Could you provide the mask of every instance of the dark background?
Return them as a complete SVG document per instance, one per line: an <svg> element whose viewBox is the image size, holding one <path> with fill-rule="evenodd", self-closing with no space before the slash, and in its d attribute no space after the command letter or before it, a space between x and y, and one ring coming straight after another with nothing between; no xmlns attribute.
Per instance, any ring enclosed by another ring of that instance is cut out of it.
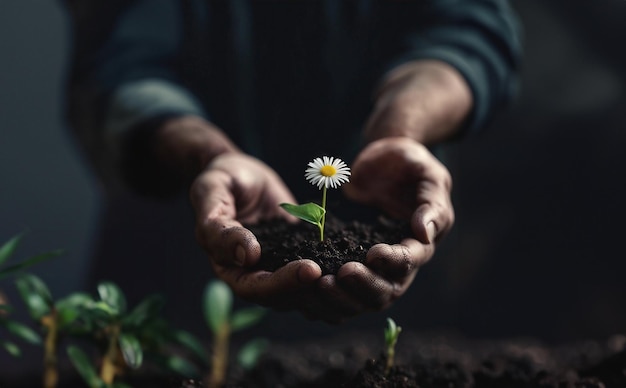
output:
<svg viewBox="0 0 626 388"><path fill-rule="evenodd" d="M553 342L584 338L603 338L626 329L626 294L624 240L626 143L626 0L518 0L513 2L525 27L525 52L520 97L509 111L502 113L482 135L444 148L443 157L453 173L457 224L431 263L421 271L408 296L386 313L393 316L411 312L402 325L421 328L455 328L472 337L530 336ZM66 17L56 2L0 1L0 241L20 232L27 231L18 258L61 246L67 253L61 258L38 267L36 272L48 282L58 297L83 288L83 276L88 268L100 204L97 185L68 135L62 117L63 84L68 52ZM0 354L0 374L26 368L28 363L12 361ZM10 282L1 286L15 299ZM38 356L38 349L27 351L27 357Z"/></svg>

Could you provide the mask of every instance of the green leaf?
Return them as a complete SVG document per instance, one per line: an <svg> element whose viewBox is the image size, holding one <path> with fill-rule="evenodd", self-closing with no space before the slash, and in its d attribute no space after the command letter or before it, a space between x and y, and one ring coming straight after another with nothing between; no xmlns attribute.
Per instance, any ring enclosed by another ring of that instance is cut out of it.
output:
<svg viewBox="0 0 626 388"><path fill-rule="evenodd" d="M20 349L15 343L7 341L0 341L0 343L5 350L11 355L15 357L17 357L21 356L21 351Z"/></svg>
<svg viewBox="0 0 626 388"><path fill-rule="evenodd" d="M34 275L29 274L18 278L15 282L20 294L28 309L31 316L34 320L38 320L49 313L53 303L51 294L48 288L40 278Z"/></svg>
<svg viewBox="0 0 626 388"><path fill-rule="evenodd" d="M314 203L308 203L300 205L297 205L285 203L281 203L280 206L284 209L290 214L300 219L310 223L316 225L321 228L321 221L325 213L325 209L318 205Z"/></svg>
<svg viewBox="0 0 626 388"><path fill-rule="evenodd" d="M203 309L205 320L213 333L217 333L224 324L228 324L232 306L232 293L229 287L223 282L219 280L213 280L206 286L203 301Z"/></svg>
<svg viewBox="0 0 626 388"><path fill-rule="evenodd" d="M63 298L58 300L55 304L56 309L73 308L77 309L84 308L89 308L92 304L96 303L93 298L89 294L81 292L75 292Z"/></svg>
<svg viewBox="0 0 626 388"><path fill-rule="evenodd" d="M59 329L63 329L75 322L80 315L81 311L80 308L75 307L71 306L65 306L62 308L57 309L57 324Z"/></svg>
<svg viewBox="0 0 626 388"><path fill-rule="evenodd" d="M192 334L186 331L178 330L173 333L173 339L179 344L191 352L206 363L208 364L208 359L207 350L202 346L202 342Z"/></svg>
<svg viewBox="0 0 626 388"><path fill-rule="evenodd" d="M15 236L3 244L0 248L0 265L7 261L12 255L15 251L20 242L22 234ZM2 272L4 271L0 271L0 273Z"/></svg>
<svg viewBox="0 0 626 388"><path fill-rule="evenodd" d="M15 321L6 321L5 326L7 330L20 338L25 341L32 344L41 344L42 341L40 336L33 330L29 327Z"/></svg>
<svg viewBox="0 0 626 388"><path fill-rule="evenodd" d="M126 311L126 300L121 290L118 286L111 282L102 282L97 287L99 296L101 300L105 303L111 308L111 312L117 315L123 315Z"/></svg>
<svg viewBox="0 0 626 388"><path fill-rule="evenodd" d="M72 363L88 386L93 388L96 387L103 386L104 382L98 377L96 370L85 353L76 346L68 346L67 351L68 355Z"/></svg>
<svg viewBox="0 0 626 388"><path fill-rule="evenodd" d="M173 355L168 357L165 361L166 367L170 370L184 377L193 377L201 375L198 368L187 360L181 357Z"/></svg>
<svg viewBox="0 0 626 388"><path fill-rule="evenodd" d="M266 314L267 310L261 307L252 307L239 310L234 313L231 319L231 329L233 332L239 330L245 329L252 326L260 321Z"/></svg>
<svg viewBox="0 0 626 388"><path fill-rule="evenodd" d="M247 370L254 368L258 361L261 355L266 351L269 346L269 341L263 338L259 338L250 341L243 346L239 352L237 356L237 360L239 365L243 368Z"/></svg>
<svg viewBox="0 0 626 388"><path fill-rule="evenodd" d="M126 325L134 327L138 327L142 325L147 321L158 318L164 304L164 298L159 295L154 295L145 299L134 308L123 320L123 325Z"/></svg>
<svg viewBox="0 0 626 388"><path fill-rule="evenodd" d="M133 335L125 333L122 333L119 338L119 345L124 359L129 367L133 369L136 369L140 367L143 361L143 351L140 343L138 339Z"/></svg>
<svg viewBox="0 0 626 388"><path fill-rule="evenodd" d="M40 254L30 258L18 263L11 265L0 271L0 279L5 278L12 274L20 271L31 266L48 259L59 256L63 252L59 250L57 251L53 251Z"/></svg>
<svg viewBox="0 0 626 388"><path fill-rule="evenodd" d="M102 301L95 301L91 303L87 307L88 314L92 314L92 318L99 319L103 319L110 320L114 318L118 315L119 311L113 308L108 304Z"/></svg>
<svg viewBox="0 0 626 388"><path fill-rule="evenodd" d="M91 296L85 293L77 292L57 301L55 305L57 312L57 323L60 329L62 329L72 324L79 318L84 310L87 309L90 304L94 302Z"/></svg>
<svg viewBox="0 0 626 388"><path fill-rule="evenodd" d="M391 318L387 318L387 327L384 332L385 343L389 346L395 346L396 343L402 328L396 325L395 321Z"/></svg>

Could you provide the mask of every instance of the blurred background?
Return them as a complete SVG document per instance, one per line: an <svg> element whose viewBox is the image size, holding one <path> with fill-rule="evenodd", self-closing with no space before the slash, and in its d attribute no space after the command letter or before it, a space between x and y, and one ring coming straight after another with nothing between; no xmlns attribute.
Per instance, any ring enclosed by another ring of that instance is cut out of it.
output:
<svg viewBox="0 0 626 388"><path fill-rule="evenodd" d="M512 2L525 27L525 54L520 95L512 108L498 116L483 134L443 150L455 181L454 198L458 218L455 228L433 261L421 271L408 296L395 305L388 315L411 311L403 326L422 328L454 328L471 337L497 337L530 336L553 342L584 338L603 338L626 330L626 257L624 253L626 204L626 49L626 0L517 0ZM24 231L24 240L15 258L23 258L49 249L64 248L65 255L35 268L58 297L83 288L83 279L95 250L95 236L101 205L98 187L66 129L63 114L63 88L69 50L66 17L57 2L0 1L0 242ZM7 365L25 366L0 354L0 374ZM11 300L17 299L10 283L2 285Z"/></svg>

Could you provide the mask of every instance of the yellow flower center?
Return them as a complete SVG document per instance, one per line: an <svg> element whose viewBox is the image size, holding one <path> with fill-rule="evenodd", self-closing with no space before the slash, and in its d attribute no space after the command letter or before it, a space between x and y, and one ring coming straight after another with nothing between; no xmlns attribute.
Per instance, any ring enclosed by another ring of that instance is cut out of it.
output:
<svg viewBox="0 0 626 388"><path fill-rule="evenodd" d="M336 168L331 165L325 165L320 169L320 173L324 176L327 177L331 177L335 175L337 171Z"/></svg>

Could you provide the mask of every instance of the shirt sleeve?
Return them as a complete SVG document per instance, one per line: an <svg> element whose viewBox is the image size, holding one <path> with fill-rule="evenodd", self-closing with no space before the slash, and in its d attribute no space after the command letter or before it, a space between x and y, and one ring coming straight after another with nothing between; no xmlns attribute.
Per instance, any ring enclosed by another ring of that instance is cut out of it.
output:
<svg viewBox="0 0 626 388"><path fill-rule="evenodd" d="M513 11L505 0L433 0L426 19L426 26L410 34L407 39L405 52L395 61L394 66L415 59L436 59L446 62L458 70L470 87L473 97L473 109L461 133L473 132L485 126L497 111L509 102L516 93L518 86L517 73L521 58L521 28Z"/></svg>
<svg viewBox="0 0 626 388"><path fill-rule="evenodd" d="M120 164L122 159L122 140L128 131L156 118L191 114L205 116L203 106L181 81L180 72L180 52L184 37L183 2L179 0L104 0L94 1L68 0L66 4L72 21L73 52L67 100L67 112L70 125L76 137L102 180L111 188L123 187Z"/></svg>

